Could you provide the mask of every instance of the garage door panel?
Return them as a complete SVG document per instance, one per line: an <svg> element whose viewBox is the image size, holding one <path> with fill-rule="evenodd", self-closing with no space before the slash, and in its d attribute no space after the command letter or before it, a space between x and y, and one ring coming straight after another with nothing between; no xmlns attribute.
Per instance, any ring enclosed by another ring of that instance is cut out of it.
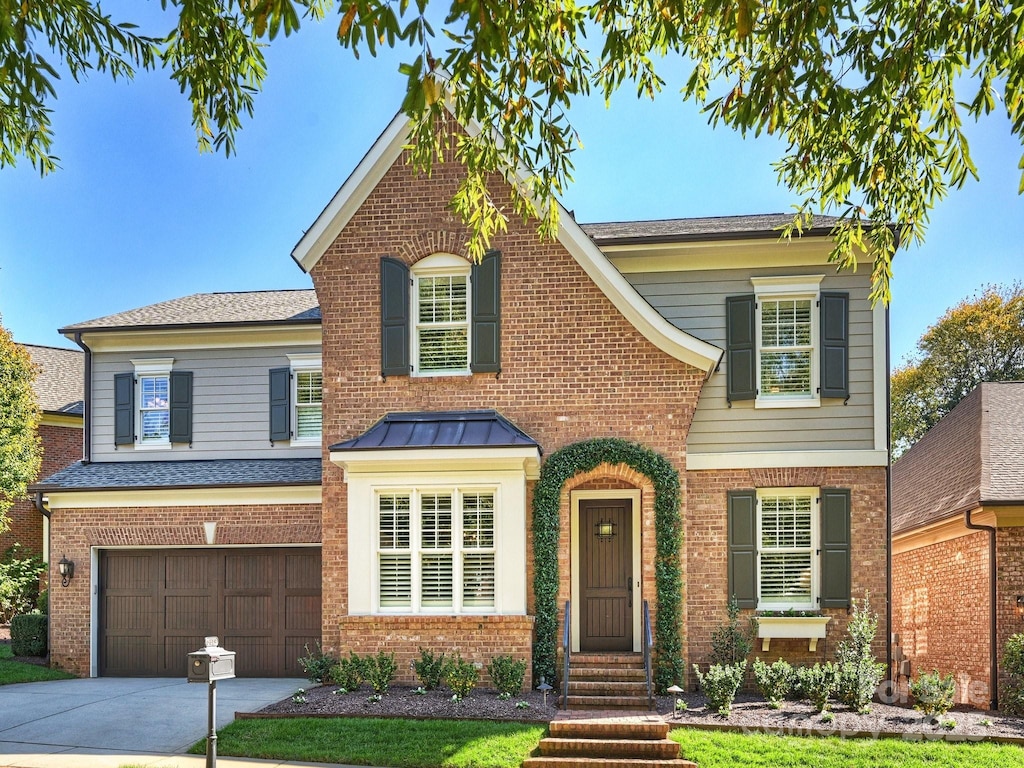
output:
<svg viewBox="0 0 1024 768"><path fill-rule="evenodd" d="M225 598L225 607L224 614L226 631L230 632L259 629L268 634L272 631L273 623L273 598L269 595L252 595L250 596L230 596Z"/></svg>
<svg viewBox="0 0 1024 768"><path fill-rule="evenodd" d="M208 555L198 554L173 554L165 557L165 588L169 590L206 590L213 580L210 573L211 565L211 560Z"/></svg>
<svg viewBox="0 0 1024 768"><path fill-rule="evenodd" d="M306 644L314 648L320 637L320 549L225 549L205 548L186 550L110 550L101 553L99 662L101 675L128 675L185 676L188 653L202 646L204 636L217 635L223 647L236 651L237 673L241 676L302 675L297 662Z"/></svg>

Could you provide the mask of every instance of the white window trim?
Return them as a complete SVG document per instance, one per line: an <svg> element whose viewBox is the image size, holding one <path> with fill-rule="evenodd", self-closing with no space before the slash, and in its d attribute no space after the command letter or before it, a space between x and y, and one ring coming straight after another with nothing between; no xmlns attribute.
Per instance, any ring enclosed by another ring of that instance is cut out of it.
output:
<svg viewBox="0 0 1024 768"><path fill-rule="evenodd" d="M757 500L756 519L757 572L758 585L757 610L818 610L820 606L820 487L782 487L780 488L757 488L756 493ZM811 574L811 592L810 601L806 603L766 603L761 599L762 517L762 499L766 496L810 496L811 502L810 522L811 526L811 558L810 562Z"/></svg>
<svg viewBox="0 0 1024 768"><path fill-rule="evenodd" d="M323 403L323 387L321 391L321 435L316 437L298 437L298 372L318 372L322 374L322 353L299 353L287 355L290 365L290 400L291 404L289 417L290 421L290 432L291 436L289 441L291 445L321 445L323 439L322 435Z"/></svg>
<svg viewBox="0 0 1024 768"><path fill-rule="evenodd" d="M797 408L820 407L820 314L817 309L820 298L820 284L825 275L799 275L772 277L752 277L750 282L754 285L755 301L756 396L754 408ZM762 350L762 313L761 306L763 300L789 300L794 299L809 299L811 303L810 319L811 329L810 395L763 395L761 358Z"/></svg>
<svg viewBox="0 0 1024 768"><path fill-rule="evenodd" d="M133 419L135 439L134 448L138 450L170 450L172 446L169 433L167 439L143 441L142 436L142 402L141 381L142 377L154 377L165 376L168 380L168 397L170 397L170 376L175 358L151 358L149 359L134 359L130 361L134 367L134 408ZM170 403L168 403L168 419L170 415Z"/></svg>
<svg viewBox="0 0 1024 768"><path fill-rule="evenodd" d="M411 267L410 326L412 377L467 376L471 375L470 364L470 353L472 349L472 292L471 265L464 258L448 253L436 253L417 262ZM421 372L419 362L420 353L417 329L419 322L419 279L426 277L446 277L449 276L466 276L466 320L467 342L466 367L460 368Z"/></svg>
<svg viewBox="0 0 1024 768"><path fill-rule="evenodd" d="M499 535L499 488L493 485L460 484L455 486L378 487L374 489L373 524L373 548L374 566L371 571L373 613L381 615L489 615L498 613L500 576ZM488 493L494 496L493 547L485 549L467 549L462 546L463 527L462 512L462 494ZM397 550L382 550L380 545L379 508L378 502L380 495L410 494L410 548ZM463 554L468 553L488 553L494 554L494 606L463 606ZM384 553L409 554L411 575L410 590L410 606L396 607L380 607L379 556ZM452 494L451 547L434 549L422 547L422 495ZM424 554L450 555L452 559L452 606L422 606L422 577L421 559Z"/></svg>

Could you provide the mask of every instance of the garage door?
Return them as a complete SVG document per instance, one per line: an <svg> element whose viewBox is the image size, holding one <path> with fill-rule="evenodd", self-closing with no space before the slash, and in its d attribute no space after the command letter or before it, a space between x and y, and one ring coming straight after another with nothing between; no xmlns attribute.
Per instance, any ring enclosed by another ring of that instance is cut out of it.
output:
<svg viewBox="0 0 1024 768"><path fill-rule="evenodd" d="M321 554L319 548L112 550L100 554L100 602L99 673L108 676L152 676L185 677L187 654L202 647L205 635L218 635L222 647L236 651L236 669L238 676L303 676L296 660L321 637Z"/></svg>

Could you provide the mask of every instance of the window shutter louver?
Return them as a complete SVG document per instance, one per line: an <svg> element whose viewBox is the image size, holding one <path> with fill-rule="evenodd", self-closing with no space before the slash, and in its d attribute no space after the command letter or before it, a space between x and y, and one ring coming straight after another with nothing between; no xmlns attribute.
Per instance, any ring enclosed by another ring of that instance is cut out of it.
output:
<svg viewBox="0 0 1024 768"><path fill-rule="evenodd" d="M821 378L820 397L849 399L849 293L823 293L820 296L821 351L820 356Z"/></svg>
<svg viewBox="0 0 1024 768"><path fill-rule="evenodd" d="M730 402L738 400L748 400L756 398L755 302L755 295L727 297L727 349L726 354L727 376L727 398Z"/></svg>
<svg viewBox="0 0 1024 768"><path fill-rule="evenodd" d="M134 444L134 423L135 419L134 396L134 373L122 373L114 375L115 425L115 445Z"/></svg>
<svg viewBox="0 0 1024 768"><path fill-rule="evenodd" d="M729 599L735 598L739 607L746 609L756 608L757 604L756 507L756 493L752 490L728 492L728 581Z"/></svg>
<svg viewBox="0 0 1024 768"><path fill-rule="evenodd" d="M499 251L489 251L483 258L480 264L474 264L471 270L472 292L472 345L470 367L474 373L500 372L500 275L501 255Z"/></svg>
<svg viewBox="0 0 1024 768"><path fill-rule="evenodd" d="M186 371L171 371L169 384L170 414L169 438L171 443L192 443L192 393L193 373Z"/></svg>
<svg viewBox="0 0 1024 768"><path fill-rule="evenodd" d="M271 442L290 440L290 412L291 408L290 397L291 390L290 381L291 370L287 367L270 369L269 374L270 401L269 422L269 437Z"/></svg>
<svg viewBox="0 0 1024 768"><path fill-rule="evenodd" d="M408 267L402 262L389 257L381 257L381 376L407 375L411 374L410 355L410 306L409 295L410 275Z"/></svg>
<svg viewBox="0 0 1024 768"><path fill-rule="evenodd" d="M851 550L850 541L851 517L850 513L851 501L851 493L849 489L821 489L821 608L849 608L851 588Z"/></svg>

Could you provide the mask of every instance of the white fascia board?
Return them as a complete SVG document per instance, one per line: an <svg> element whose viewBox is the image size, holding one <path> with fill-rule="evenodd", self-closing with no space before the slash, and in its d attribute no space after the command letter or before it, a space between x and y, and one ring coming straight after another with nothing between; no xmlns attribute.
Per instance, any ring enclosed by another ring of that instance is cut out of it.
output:
<svg viewBox="0 0 1024 768"><path fill-rule="evenodd" d="M46 505L52 509L90 509L136 507L150 508L157 507L257 505L306 504L322 504L322 486L304 486L283 486L220 488L200 488L141 490L54 491L45 492Z"/></svg>
<svg viewBox="0 0 1024 768"><path fill-rule="evenodd" d="M688 454L686 460L687 470L713 470L730 469L828 467L886 467L888 462L888 455L886 451L872 450L849 450L847 451L791 451Z"/></svg>
<svg viewBox="0 0 1024 768"><path fill-rule="evenodd" d="M536 447L524 446L520 447L490 448L483 447L463 448L438 448L348 451L330 452L330 461L344 469L347 477L354 474L399 475L428 472L481 472L516 471L524 473L528 480L539 478L540 452Z"/></svg>
<svg viewBox="0 0 1024 768"><path fill-rule="evenodd" d="M406 114L399 112L375 142L338 191L292 250L291 256L305 272L309 273L362 205L373 190L393 164L399 158L408 138L410 120Z"/></svg>
<svg viewBox="0 0 1024 768"><path fill-rule="evenodd" d="M568 213L559 202L560 221L558 239L618 310L655 346L675 358L701 369L708 377L719 363L724 351L673 326L644 300ZM409 135L409 117L399 112L293 250L292 256L304 271L309 272L335 240L387 171L400 156ZM526 189L523 172L505 172L506 181ZM474 124L465 127L469 133L475 135L482 129Z"/></svg>

